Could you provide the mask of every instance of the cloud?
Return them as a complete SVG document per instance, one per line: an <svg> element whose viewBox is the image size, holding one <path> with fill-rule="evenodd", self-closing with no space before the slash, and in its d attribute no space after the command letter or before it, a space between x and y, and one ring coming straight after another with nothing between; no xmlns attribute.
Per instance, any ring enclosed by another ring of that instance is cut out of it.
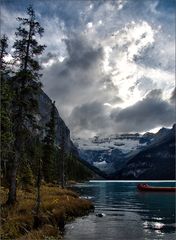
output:
<svg viewBox="0 0 176 240"><path fill-rule="evenodd" d="M72 37L72 39L66 39L65 41L69 57L69 58L66 63L68 67L75 68L81 68L86 70L87 69L91 67L91 65L95 64L102 56L102 49L101 47L97 48L93 48L84 38L80 36L81 37Z"/></svg>
<svg viewBox="0 0 176 240"><path fill-rule="evenodd" d="M63 40L64 39L67 37L67 29L65 25L65 22L62 21L60 17L55 15L51 17L50 17L46 15L46 16L42 18L42 15L39 19L40 24L44 27L44 32L43 36L40 40L41 43L47 45L47 48L44 54L44 55L48 53L49 52L52 54L56 54L59 56L65 56L66 54L66 48L65 44Z"/></svg>
<svg viewBox="0 0 176 240"><path fill-rule="evenodd" d="M16 11L8 11L5 7L1 7L0 11L1 11L0 17L1 25L1 33L3 34L5 33L8 37L10 47L12 47L13 44L15 39L15 32L17 27L19 23L16 19L20 16L21 17L26 17L26 14L24 12ZM9 23L8 19L12 19L14 20L9 22L11 23Z"/></svg>
<svg viewBox="0 0 176 240"><path fill-rule="evenodd" d="M170 98L170 102L175 105L176 108L176 87L175 87L171 94Z"/></svg>
<svg viewBox="0 0 176 240"><path fill-rule="evenodd" d="M169 102L162 100L162 93L161 89L154 89L147 94L145 98L133 105L129 107L122 109L121 108L109 109L109 107L103 105L99 102L94 102L83 104L74 108L69 118L69 123L73 131L72 133L78 136L82 137L89 132L91 136L98 134L110 134L116 132L136 132L147 131L156 127L161 126L170 126L174 121L174 108Z"/></svg>
<svg viewBox="0 0 176 240"><path fill-rule="evenodd" d="M42 64L46 64L49 63L49 62L57 57L57 55L53 53L49 52L47 54L42 57L40 61L41 61Z"/></svg>
<svg viewBox="0 0 176 240"><path fill-rule="evenodd" d="M161 95L162 97L162 93L160 89L155 89L150 92L144 99L131 106L121 110L116 111L116 109L111 113L111 117L116 123L116 129L119 131L131 131L129 132L138 131L144 131L150 129L152 129L159 126L169 126L174 122L175 116L173 106L166 101L162 100Z"/></svg>
<svg viewBox="0 0 176 240"><path fill-rule="evenodd" d="M110 128L110 121L108 111L108 107L99 102L95 101L96 102L92 102L84 104L80 106L75 107L72 112L69 119L70 121L70 126L74 129L73 134L79 135L83 136L85 130L89 131L94 135L99 132L100 133L106 132L111 129Z"/></svg>
<svg viewBox="0 0 176 240"><path fill-rule="evenodd" d="M66 48L67 52L67 56L61 63L59 60L55 61L52 65L44 69L43 80L47 93L55 99L60 111L64 116L68 116L71 112L73 108L80 105L80 103L87 103L91 101L96 101L98 98L102 103L107 102L113 97L114 98L115 96L106 91L108 90L103 88L104 83L108 81L108 76L104 74L101 67L102 63L103 55L103 51L101 47L92 45L83 36L79 35L65 40ZM111 89L113 86L111 83Z"/></svg>
<svg viewBox="0 0 176 240"><path fill-rule="evenodd" d="M3 22L1 31L10 36L10 42L14 42L14 33L18 22L14 19L18 16L25 16L25 7L32 1L39 21L45 29L44 37L38 41L48 46L39 60L43 67L43 75L42 80L46 93L55 101L61 115L74 133L80 135L96 134L102 131L111 132L140 130L139 131L149 130L158 125L169 125L173 119L173 107L174 91L171 98L171 93L175 85L175 39L174 32L175 24L174 20L173 1L156 0L138 1L125 0L85 1L80 0L52 1L17 0L18 5L10 1L4 1L1 10L1 14ZM13 19L7 22L3 19Z"/></svg>

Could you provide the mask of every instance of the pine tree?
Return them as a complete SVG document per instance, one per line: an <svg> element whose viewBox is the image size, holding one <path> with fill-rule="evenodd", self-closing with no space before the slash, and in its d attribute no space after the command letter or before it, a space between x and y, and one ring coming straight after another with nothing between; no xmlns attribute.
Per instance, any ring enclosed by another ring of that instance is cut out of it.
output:
<svg viewBox="0 0 176 240"><path fill-rule="evenodd" d="M8 55L7 51L8 45L8 39L6 35L4 34L0 40L0 64L1 78L3 73L4 75L4 73L6 69L7 64L6 63L4 58Z"/></svg>
<svg viewBox="0 0 176 240"><path fill-rule="evenodd" d="M61 138L60 151L60 155L61 167L60 171L61 169L61 187L64 188L65 186L65 136L63 128L61 130Z"/></svg>
<svg viewBox="0 0 176 240"><path fill-rule="evenodd" d="M77 180L75 181L86 180L92 178L92 174L90 170L80 162L79 158L73 155L74 154L70 154L66 156L65 160L67 164L67 168L65 170L67 177L68 180Z"/></svg>
<svg viewBox="0 0 176 240"><path fill-rule="evenodd" d="M14 141L12 129L11 112L12 91L10 88L9 84L3 79L1 79L1 120L0 118L1 124L1 170L3 171L2 173L6 182L7 178L7 169L12 157L13 157L13 139Z"/></svg>
<svg viewBox="0 0 176 240"><path fill-rule="evenodd" d="M56 117L55 102L52 103L52 104L50 116L50 120L49 121L46 125L46 135L43 141L44 145L43 146L43 170L44 178L46 182L51 182L54 180L55 172L55 154L56 148L55 148L56 130Z"/></svg>
<svg viewBox="0 0 176 240"><path fill-rule="evenodd" d="M15 49L13 57L15 60L17 66L18 64L18 70L13 78L13 86L15 94L13 104L14 105L13 112L13 128L15 139L14 143L15 151L15 156L12 169L11 167L11 185L9 191L9 197L7 203L12 204L16 201L16 184L17 168L25 153L25 144L26 138L30 136L29 129L35 129L37 125L35 117L38 110L38 105L36 97L41 86L39 79L41 75L39 71L41 68L36 58L42 53L45 47L44 45L39 45L36 39L37 35L41 37L44 31L44 30L36 19L35 13L31 5L27 10L28 18L16 18L20 23L16 33L16 40L13 47Z"/></svg>
<svg viewBox="0 0 176 240"><path fill-rule="evenodd" d="M37 178L36 179L36 202L35 209L34 222L33 227L37 229L40 225L41 221L40 220L40 216L41 198L41 194L40 190L41 186L42 172L41 174L42 166L42 145L40 141L40 134L38 133L35 138L35 144L36 148L35 152L36 168L37 168L36 171Z"/></svg>
<svg viewBox="0 0 176 240"><path fill-rule="evenodd" d="M22 158L20 163L19 165L17 177L18 181L18 185L23 189L27 189L31 187L29 186L32 186L34 182L33 171L32 173L31 165L28 159L29 156L28 156L27 152L23 152L23 155L20 157Z"/></svg>
<svg viewBox="0 0 176 240"><path fill-rule="evenodd" d="M7 182L7 172L8 166L10 163L10 161L13 157L13 137L12 128L11 113L11 109L13 93L9 83L9 78L7 68L7 64L5 60L4 59L7 55L8 54L6 49L8 48L8 42L7 44L8 38L4 35L3 35L0 41L0 62L1 92L1 108L0 112L1 132L1 146L0 150L1 156L1 173L5 182Z"/></svg>

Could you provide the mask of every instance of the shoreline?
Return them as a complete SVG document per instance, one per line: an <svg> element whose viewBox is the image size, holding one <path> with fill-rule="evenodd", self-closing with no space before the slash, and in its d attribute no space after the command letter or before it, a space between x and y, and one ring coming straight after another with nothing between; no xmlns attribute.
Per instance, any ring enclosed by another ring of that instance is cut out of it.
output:
<svg viewBox="0 0 176 240"><path fill-rule="evenodd" d="M61 239L64 231L64 226L71 221L73 221L75 218L87 215L92 211L94 211L94 207L91 201L87 199L81 199L77 193L71 190L66 188L62 190L59 186L52 184L46 184L41 186L41 209L39 217L40 221L40 226L37 230L33 228L35 202L35 189L32 188L27 190L18 190L17 195L18 202L11 208L4 205L6 201L7 191L6 187L1 187L1 201L2 205L1 210L1 238L4 239L29 240L33 239L37 240L44 239L48 239L52 236L52 240L57 239Z"/></svg>

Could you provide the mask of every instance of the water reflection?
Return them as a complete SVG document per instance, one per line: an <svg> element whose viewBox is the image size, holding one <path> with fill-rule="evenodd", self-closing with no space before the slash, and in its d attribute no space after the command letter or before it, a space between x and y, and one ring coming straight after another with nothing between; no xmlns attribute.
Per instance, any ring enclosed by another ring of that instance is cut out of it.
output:
<svg viewBox="0 0 176 240"><path fill-rule="evenodd" d="M90 240L98 239L107 240L128 240L138 239L141 240L162 239L173 240L175 237L175 194L171 193L139 192L136 189L136 183L108 183L105 182L101 183L93 183L78 185L75 189L84 197L90 197L95 205L95 213L83 218L78 219L74 222L66 226L65 240L83 240L81 239ZM95 215L98 213L105 213L104 217L100 218Z"/></svg>
<svg viewBox="0 0 176 240"><path fill-rule="evenodd" d="M137 200L143 203L143 209L145 209L149 210L149 215L144 212L140 212L141 218L143 222L144 228L145 229L147 229L151 231L155 231L158 233L174 233L176 228L175 223L175 193L164 193L146 192L142 193L142 192L137 194Z"/></svg>

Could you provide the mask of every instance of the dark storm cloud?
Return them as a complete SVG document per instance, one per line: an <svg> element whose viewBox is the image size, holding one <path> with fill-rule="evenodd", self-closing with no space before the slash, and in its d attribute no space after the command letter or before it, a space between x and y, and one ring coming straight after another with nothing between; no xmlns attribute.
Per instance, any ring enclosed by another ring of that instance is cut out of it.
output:
<svg viewBox="0 0 176 240"><path fill-rule="evenodd" d="M81 37L74 37L65 40L66 47L68 56L63 62L59 62L59 60L57 60L50 66L45 69L44 70L43 80L50 96L59 101L59 102L68 101L74 102L77 97L75 92L82 89L87 87L91 84L94 84L90 82L94 79L95 70L94 67L97 66L98 61L102 58L103 53L101 48L93 48L86 40ZM51 59L56 59L56 54L49 53L42 61L47 62ZM73 100L70 99L73 98Z"/></svg>
<svg viewBox="0 0 176 240"><path fill-rule="evenodd" d="M161 90L157 89L150 91L150 93L141 101L140 101L133 105L119 111L114 110L111 114L111 118L116 122L116 126L119 131L143 131L154 128L158 126L167 126L171 125L174 121L174 110L172 105L165 101L161 99Z"/></svg>
<svg viewBox="0 0 176 240"><path fill-rule="evenodd" d="M146 99L161 100L162 98L162 93L161 89L154 89L152 90L147 94Z"/></svg>
<svg viewBox="0 0 176 240"><path fill-rule="evenodd" d="M101 47L97 48L93 48L86 40L80 37L78 38L75 37L75 38L65 40L66 45L69 56L69 58L66 63L68 67L75 68L82 68L86 69L88 68L98 60L102 57L102 49Z"/></svg>
<svg viewBox="0 0 176 240"><path fill-rule="evenodd" d="M74 129L75 133L80 133L81 131L88 130L97 132L97 131L101 130L101 132L104 131L104 128L108 129L107 128L110 122L109 123L109 118L107 114L106 113L106 108L108 108L101 103L99 102L94 101L96 102L92 102L84 104L80 106L75 107L70 116L70 124L73 129Z"/></svg>
<svg viewBox="0 0 176 240"><path fill-rule="evenodd" d="M82 104L99 99L103 103L109 101L109 98L115 97L111 95L106 90L101 87L104 83L108 77L102 72L101 63L104 57L102 48L93 44L89 43L84 37L79 35L80 36L73 36L72 38L65 40L66 48L67 52L67 56L63 62L59 62L59 60L57 60L50 66L44 69L43 80L46 89L48 94L55 100L58 107L63 117L70 115L71 110L82 103Z"/></svg>
<svg viewBox="0 0 176 240"><path fill-rule="evenodd" d="M41 57L40 61L42 62L40 63L47 63L51 60L56 58L57 56L58 55L50 52L47 53L47 54L42 57Z"/></svg>
<svg viewBox="0 0 176 240"><path fill-rule="evenodd" d="M49 67L47 67L44 71L43 79L47 86L50 90L49 91L50 95L54 98L59 98L61 101L66 99L69 96L66 94L70 94L73 98L72 93L79 89L87 87L91 84L95 84L91 81L96 79L94 79L95 70L94 67L97 66L98 61L100 61L102 57L102 52L101 48L93 48L86 40L81 37L76 37L78 38L73 38L65 40L67 52L68 52L68 57L62 62L57 61ZM47 81L50 79L50 82ZM91 70L91 72L88 71Z"/></svg>
<svg viewBox="0 0 176 240"><path fill-rule="evenodd" d="M85 136L89 136L89 132L107 132L144 131L162 125L172 124L175 91L171 98L168 93L173 86L172 81L175 68L174 48L175 40L174 32L175 24L174 20L175 0L146 0L142 1L132 0L90 0L85 1L81 0L44 0L40 1L32 0L2 0L1 16L2 20L2 31L9 35L10 47L14 41L14 32L17 25L16 16L24 17L27 6L32 3L36 12L37 18L45 30L41 43L48 45L40 60L43 66L42 79L44 90L55 101L60 114L69 126L70 130L78 135L82 132L87 131ZM121 109L114 109L114 105L122 107L134 100L137 91L136 102L143 96L147 96L132 106ZM170 98L170 102L162 100L161 91L155 88L161 88L165 97Z"/></svg>

